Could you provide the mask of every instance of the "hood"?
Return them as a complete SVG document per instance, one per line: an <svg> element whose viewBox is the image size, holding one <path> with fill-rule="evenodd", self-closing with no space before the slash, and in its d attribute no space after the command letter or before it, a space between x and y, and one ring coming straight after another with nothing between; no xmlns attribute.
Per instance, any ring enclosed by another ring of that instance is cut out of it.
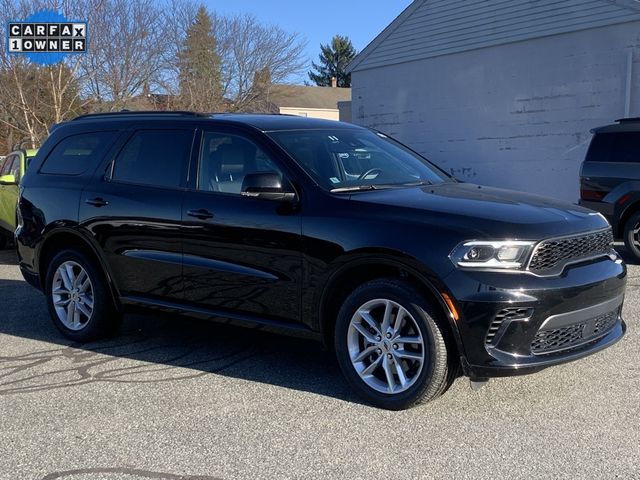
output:
<svg viewBox="0 0 640 480"><path fill-rule="evenodd" d="M352 201L369 205L376 203L378 214L384 209L385 214L404 221L428 223L444 228L473 232L474 239L497 238L534 240L583 232L607 227L608 223L601 215L579 206L550 199L536 195L508 190L465 183L445 183L438 185L364 192L351 195Z"/></svg>

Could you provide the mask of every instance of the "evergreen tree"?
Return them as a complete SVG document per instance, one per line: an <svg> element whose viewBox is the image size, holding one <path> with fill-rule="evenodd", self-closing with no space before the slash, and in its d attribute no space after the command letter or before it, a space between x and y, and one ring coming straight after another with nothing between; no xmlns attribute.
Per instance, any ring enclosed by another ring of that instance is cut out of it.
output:
<svg viewBox="0 0 640 480"><path fill-rule="evenodd" d="M179 67L180 95L180 102L183 108L206 112L213 112L220 109L222 102L221 67L221 60L217 50L217 42L213 32L213 25L211 17L204 6L200 6L197 12L195 20L188 30L184 46L179 55L178 63Z"/></svg>
<svg viewBox="0 0 640 480"><path fill-rule="evenodd" d="M347 66L357 54L349 38L345 36L337 35L332 38L330 44L320 46L321 50L319 57L319 65L312 61L312 67L314 71L309 71L309 77L317 86L331 86L331 81L332 77L337 77L337 87L351 87L351 75L345 72Z"/></svg>

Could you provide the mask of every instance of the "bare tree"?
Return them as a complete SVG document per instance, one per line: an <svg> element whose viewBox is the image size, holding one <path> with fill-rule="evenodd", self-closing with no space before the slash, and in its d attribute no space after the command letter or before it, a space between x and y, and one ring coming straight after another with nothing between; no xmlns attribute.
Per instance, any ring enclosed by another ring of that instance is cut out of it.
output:
<svg viewBox="0 0 640 480"><path fill-rule="evenodd" d="M209 12L212 21L213 35L217 44L217 51L221 61L221 79L222 95L225 100L223 109L238 111L260 111L267 108L269 86L271 82L278 83L291 79L305 72L307 62L304 53L306 42L299 34L287 32L280 27L262 24L252 15L240 15L228 17ZM189 27L194 24L199 6L190 0L172 0L165 11L165 23L170 26L167 36L170 40L163 84L165 91L176 96L180 95L179 68L179 55L185 41Z"/></svg>
<svg viewBox="0 0 640 480"><path fill-rule="evenodd" d="M0 52L0 127L6 139L6 147L11 148L12 141L26 141L36 147L48 134L51 125L62 121L80 111L84 103L80 95L81 76L79 72L82 61L82 56L72 56L65 61L52 66L41 66L32 64L22 56L9 55L3 42ZM0 18L6 21L23 19L35 9L72 8L73 2L14 2L3 0L0 4Z"/></svg>
<svg viewBox="0 0 640 480"><path fill-rule="evenodd" d="M244 14L232 17L215 16L214 22L220 55L222 59L222 71L223 91L226 97L231 100L230 109L238 111L253 110L264 103L264 96L268 94L268 88L254 88L254 79L264 79L264 72L268 72L270 82L279 83L303 72L306 66L304 51L306 43L297 33L290 33L277 26L261 24L253 15Z"/></svg>
<svg viewBox="0 0 640 480"><path fill-rule="evenodd" d="M138 102L143 95L164 94L163 108L172 108L184 90L218 89L215 96L223 109L240 111L269 109L269 90L272 82L279 83L301 74L305 71L304 42L298 34L287 32L276 26L264 25L251 15L225 17L211 13L210 38L215 40L215 56L219 58L219 79L209 85L195 77L185 83L185 76L180 77L180 56L199 6L191 0L166 0L162 2L151 0L0 0L0 23L23 19L41 9L62 12L68 19L89 19L88 53L84 55L69 55L62 62L48 66L34 64L23 56L8 54L5 42L0 42L0 141L27 140L36 147L48 134L51 126L88 110L118 110Z"/></svg>
<svg viewBox="0 0 640 480"><path fill-rule="evenodd" d="M161 83L169 46L168 27L164 20L162 6L152 0L101 0L92 2L88 57L83 66L85 76L87 80L86 87L87 92L97 104L96 108L115 110L123 108L131 98L142 93L145 86L155 86Z"/></svg>

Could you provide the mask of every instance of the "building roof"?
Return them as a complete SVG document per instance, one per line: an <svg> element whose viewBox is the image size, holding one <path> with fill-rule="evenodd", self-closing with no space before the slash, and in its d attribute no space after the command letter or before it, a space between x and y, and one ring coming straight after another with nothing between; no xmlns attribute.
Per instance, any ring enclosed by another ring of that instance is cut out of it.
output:
<svg viewBox="0 0 640 480"><path fill-rule="evenodd" d="M509 0L498 2L480 1L414 0L406 9L354 58L347 69L351 72L457 53L465 51L594 28L640 20L640 3L634 0Z"/></svg>
<svg viewBox="0 0 640 480"><path fill-rule="evenodd" d="M337 109L337 103L340 101L347 101L351 100L351 88L337 88L299 85L275 84L270 87L268 97L269 102L277 107L281 107L319 109Z"/></svg>

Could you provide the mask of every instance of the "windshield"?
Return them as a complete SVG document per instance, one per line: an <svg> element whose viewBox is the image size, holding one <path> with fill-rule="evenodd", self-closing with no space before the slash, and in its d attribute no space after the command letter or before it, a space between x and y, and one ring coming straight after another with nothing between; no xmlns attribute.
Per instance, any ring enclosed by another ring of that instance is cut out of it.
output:
<svg viewBox="0 0 640 480"><path fill-rule="evenodd" d="M453 181L450 177L429 162L392 139L383 134L363 129L335 129L333 130L302 130L269 132L270 137L275 141L295 159L299 165L323 187L332 191L343 191L371 189L409 185L434 184Z"/></svg>

